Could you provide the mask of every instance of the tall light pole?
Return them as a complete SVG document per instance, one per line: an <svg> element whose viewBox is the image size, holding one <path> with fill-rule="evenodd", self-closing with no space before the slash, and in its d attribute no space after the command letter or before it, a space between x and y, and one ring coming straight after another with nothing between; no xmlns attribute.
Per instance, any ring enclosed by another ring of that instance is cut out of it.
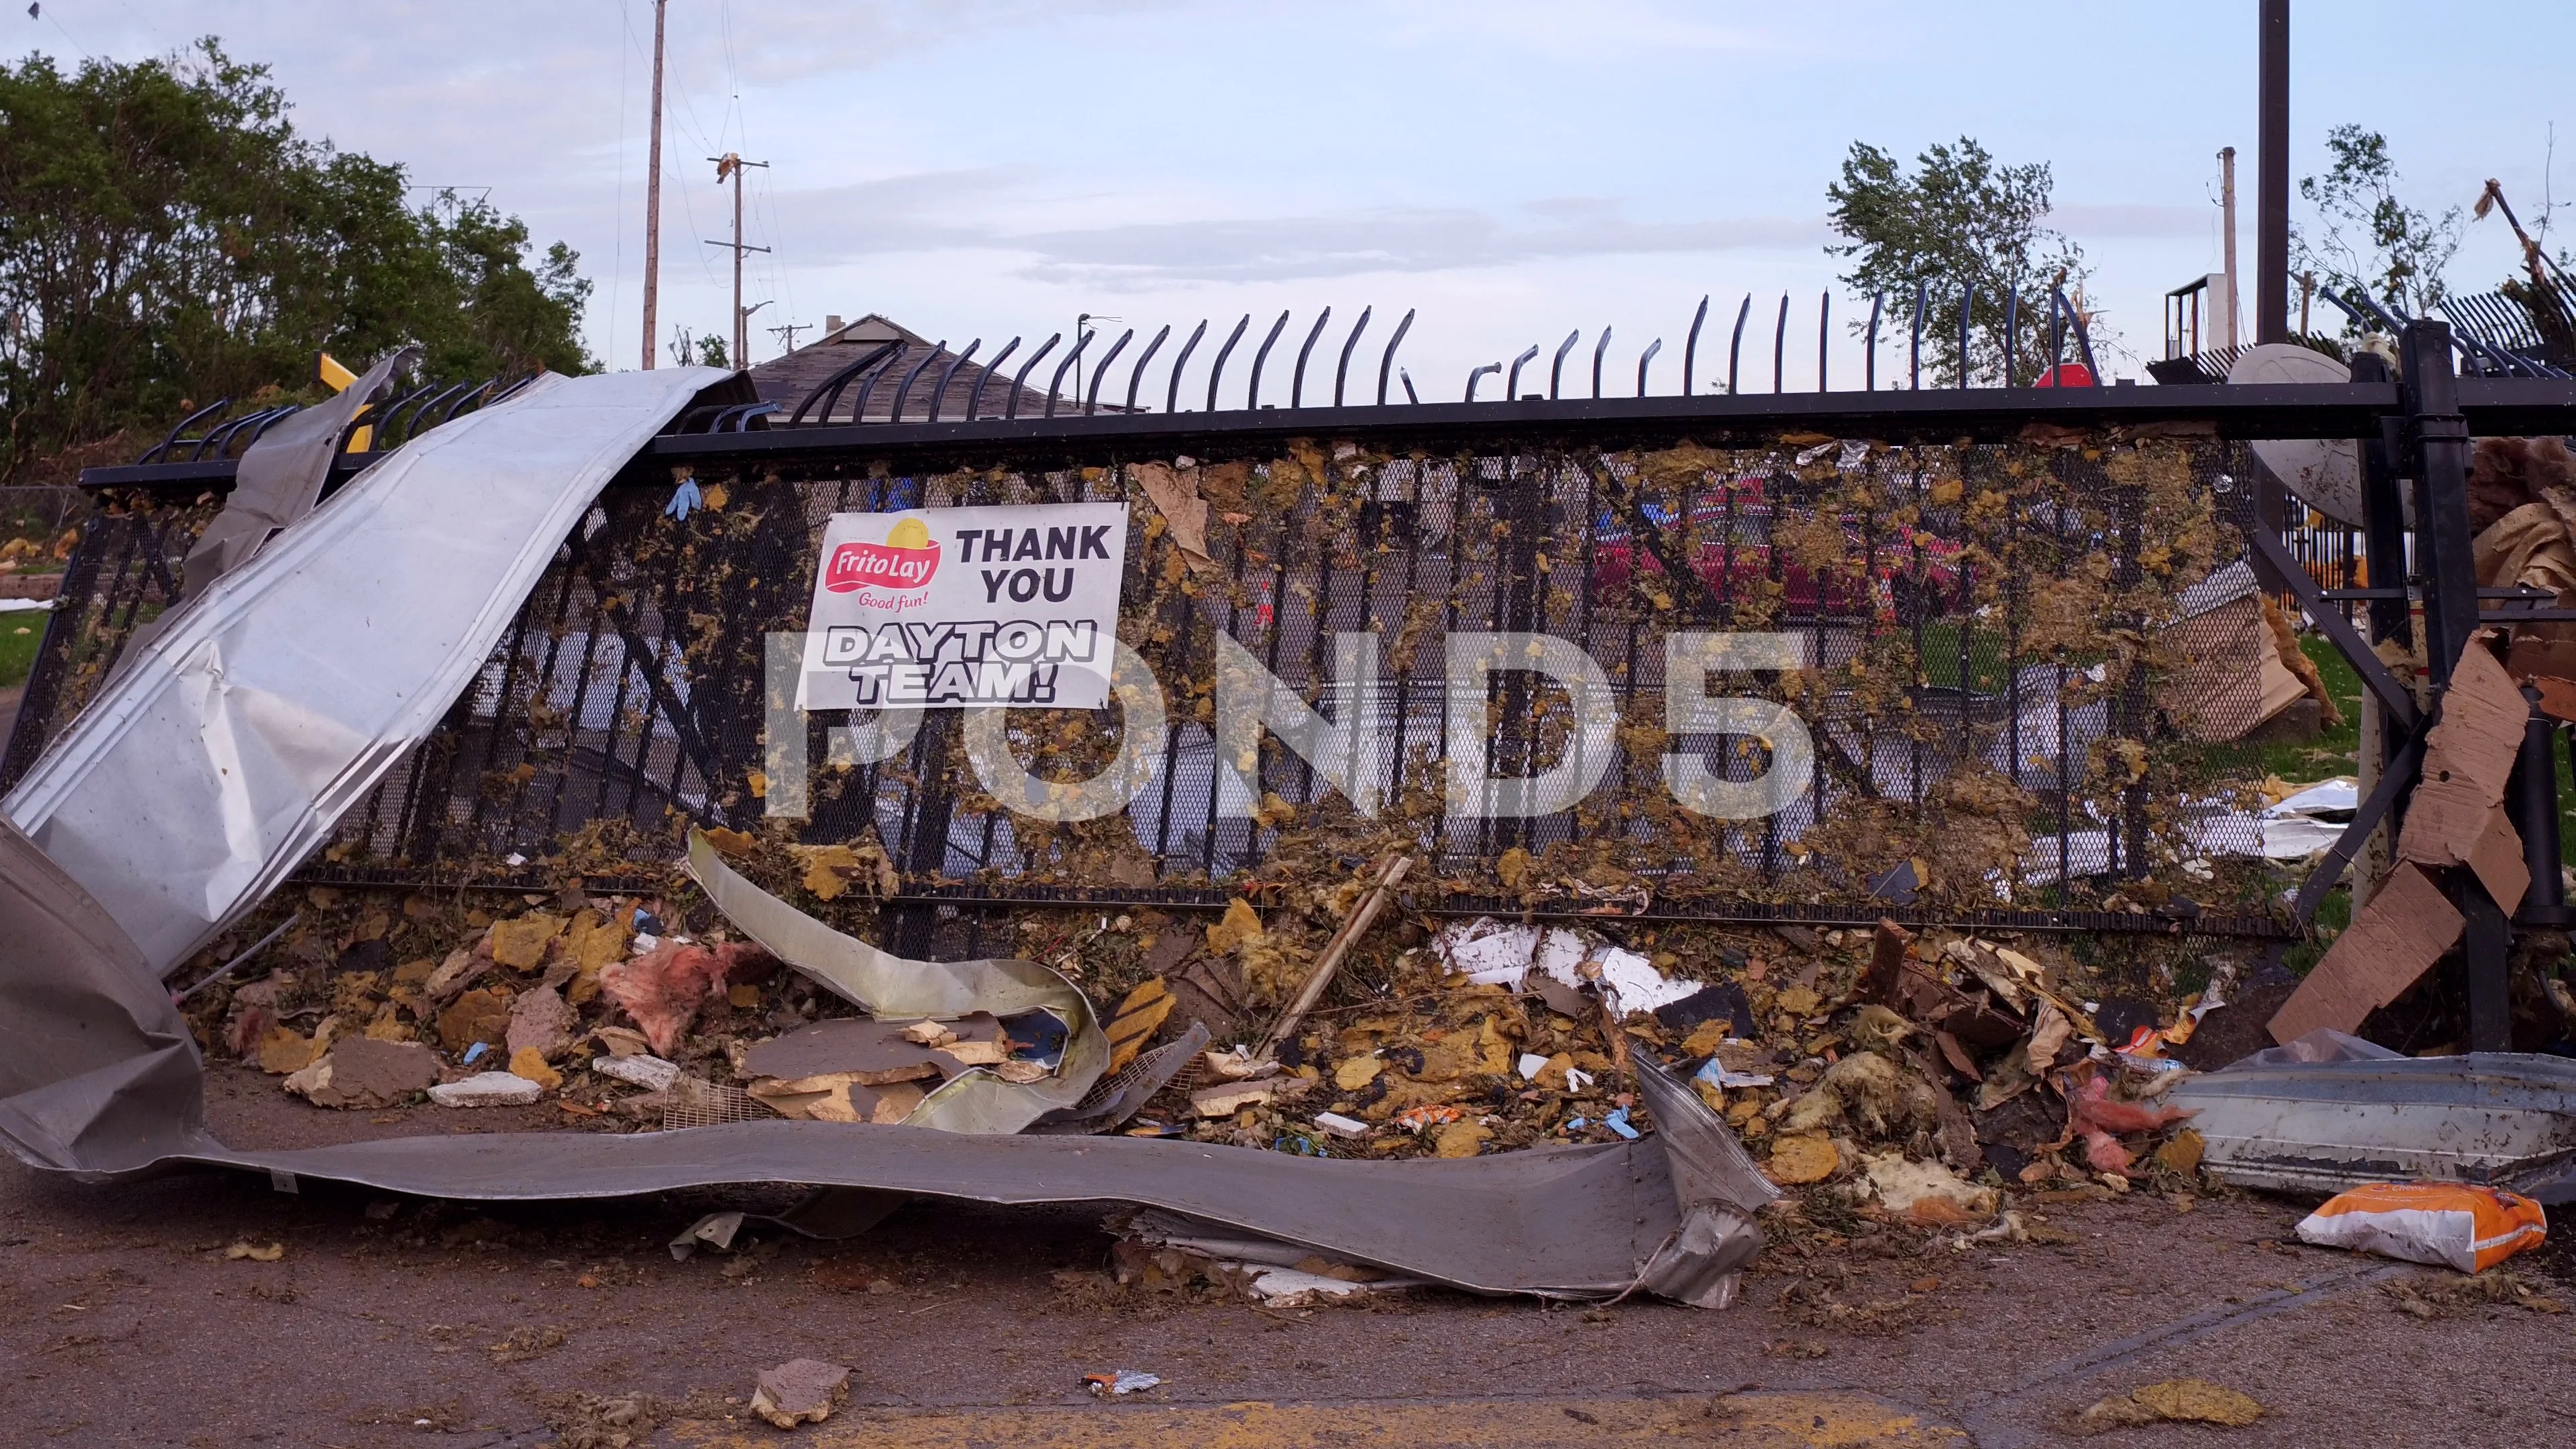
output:
<svg viewBox="0 0 2576 1449"><path fill-rule="evenodd" d="M2232 146L2221 148L2222 188L2223 264L2226 283L2226 294L2223 300L2227 310L2226 323L2221 335L2222 344L2231 351L2239 345L2239 307L2237 217L2235 171L2236 149Z"/></svg>
<svg viewBox="0 0 2576 1449"><path fill-rule="evenodd" d="M2287 342L2289 184L2290 0L2261 0L2259 14L2258 243L2257 312L2253 334L2257 343Z"/></svg>
<svg viewBox="0 0 2576 1449"><path fill-rule="evenodd" d="M642 305L642 369L653 370L656 364L658 313L658 273L665 37L667 0L654 0L655 13L648 155L647 207Z"/></svg>
<svg viewBox="0 0 2576 1449"><path fill-rule="evenodd" d="M747 366L748 337L747 320L749 314L742 302L742 274L744 254L749 251L769 252L770 248L747 246L743 241L743 172L750 167L766 168L769 163L744 161L737 153L729 152L722 157L710 158L717 165L717 178L720 184L730 177L733 184L733 237L731 242L707 241L709 245L726 247L733 252L732 291L733 319L730 360L737 369Z"/></svg>

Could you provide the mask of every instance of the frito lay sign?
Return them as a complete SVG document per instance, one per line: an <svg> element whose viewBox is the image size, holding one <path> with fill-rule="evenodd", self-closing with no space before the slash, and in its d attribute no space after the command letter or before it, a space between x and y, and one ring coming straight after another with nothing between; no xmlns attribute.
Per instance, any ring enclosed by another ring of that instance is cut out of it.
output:
<svg viewBox="0 0 2576 1449"><path fill-rule="evenodd" d="M927 509L897 514L835 514L827 524L816 574L797 702L802 709L1015 705L1094 709L1106 703L1126 546L1126 505L1088 503Z"/></svg>
<svg viewBox="0 0 2576 1449"><path fill-rule="evenodd" d="M844 542L832 550L826 560L822 585L827 592L846 594L873 585L899 590L922 588L930 583L939 565L941 549L930 537L927 525L918 518L901 518L892 526L884 543Z"/></svg>

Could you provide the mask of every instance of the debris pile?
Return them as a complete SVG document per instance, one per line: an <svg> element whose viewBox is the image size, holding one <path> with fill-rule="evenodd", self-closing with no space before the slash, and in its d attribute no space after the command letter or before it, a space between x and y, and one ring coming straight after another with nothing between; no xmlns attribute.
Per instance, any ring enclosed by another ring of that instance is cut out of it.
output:
<svg viewBox="0 0 2576 1449"><path fill-rule="evenodd" d="M1636 1138L1655 1126L1636 1086L1637 1054L1679 1071L1784 1186L1820 1187L1898 1222L1975 1230L1997 1220L2006 1188L2176 1186L2195 1177L2198 1139L2163 1095L2186 1074L2166 1055L2222 997L2224 978L2171 1008L2104 992L2099 974L2044 941L1927 931L1550 923L1426 918L1397 905L1382 930L1365 927L1396 900L1403 857L1338 870L1303 906L1238 900L1217 919L1143 910L1114 918L1028 913L1017 935L1044 975L1085 985L1109 1053L1094 1099L1164 1056L1161 1073L1071 1130L1113 1130L1335 1158L1449 1158ZM869 1014L816 970L783 969L692 883L653 896L527 895L516 915L307 891L307 924L276 947L260 980L223 982L194 1001L202 1039L274 1074L316 1107L558 1105L580 1125L608 1131L712 1119L903 1123L936 1091L970 1073L1017 1085L1059 1075L1076 1024L1054 1009ZM739 836L728 861L827 907L868 864L854 847L816 859ZM1258 1263L1221 1253L1197 1255L1259 1295L1335 1300L1355 1281L1296 1262Z"/></svg>

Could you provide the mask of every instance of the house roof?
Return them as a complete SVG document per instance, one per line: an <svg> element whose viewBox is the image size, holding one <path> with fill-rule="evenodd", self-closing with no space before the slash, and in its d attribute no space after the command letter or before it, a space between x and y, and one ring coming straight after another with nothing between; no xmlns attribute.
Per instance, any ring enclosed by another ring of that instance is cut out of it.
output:
<svg viewBox="0 0 2576 1449"><path fill-rule="evenodd" d="M863 421L892 421L897 391L903 391L903 421L926 421L933 415L933 392L939 392L936 414L943 420L963 420L979 382L983 391L976 410L983 417L1002 417L1009 411L1014 379L1044 339L1027 339L1003 361L1003 372L991 374L983 363L996 355L995 346L977 347L974 360L959 363L959 355L879 314L869 313L786 355L753 367L748 374L761 399L791 413L837 373L890 343L899 350L876 368L874 386L868 387L865 373L847 382L824 417L819 403L805 421L850 422L862 388L868 388ZM1047 399L1045 387L1066 355L1061 341L1028 374L1019 391L1019 416L1043 415ZM1066 396L1058 399L1058 412L1080 405L1067 374Z"/></svg>

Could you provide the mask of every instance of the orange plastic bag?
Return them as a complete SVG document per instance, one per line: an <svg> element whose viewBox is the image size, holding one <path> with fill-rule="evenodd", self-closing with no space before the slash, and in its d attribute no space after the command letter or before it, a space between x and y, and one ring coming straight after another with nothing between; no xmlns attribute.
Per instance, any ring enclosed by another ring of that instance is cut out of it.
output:
<svg viewBox="0 0 2576 1449"><path fill-rule="evenodd" d="M2546 1239L2543 1207L2531 1199L2494 1188L2439 1182L2367 1185L2335 1196L2298 1224L2297 1236L2306 1243L2369 1252L2403 1260L2451 1267L2468 1274L2482 1271Z"/></svg>

